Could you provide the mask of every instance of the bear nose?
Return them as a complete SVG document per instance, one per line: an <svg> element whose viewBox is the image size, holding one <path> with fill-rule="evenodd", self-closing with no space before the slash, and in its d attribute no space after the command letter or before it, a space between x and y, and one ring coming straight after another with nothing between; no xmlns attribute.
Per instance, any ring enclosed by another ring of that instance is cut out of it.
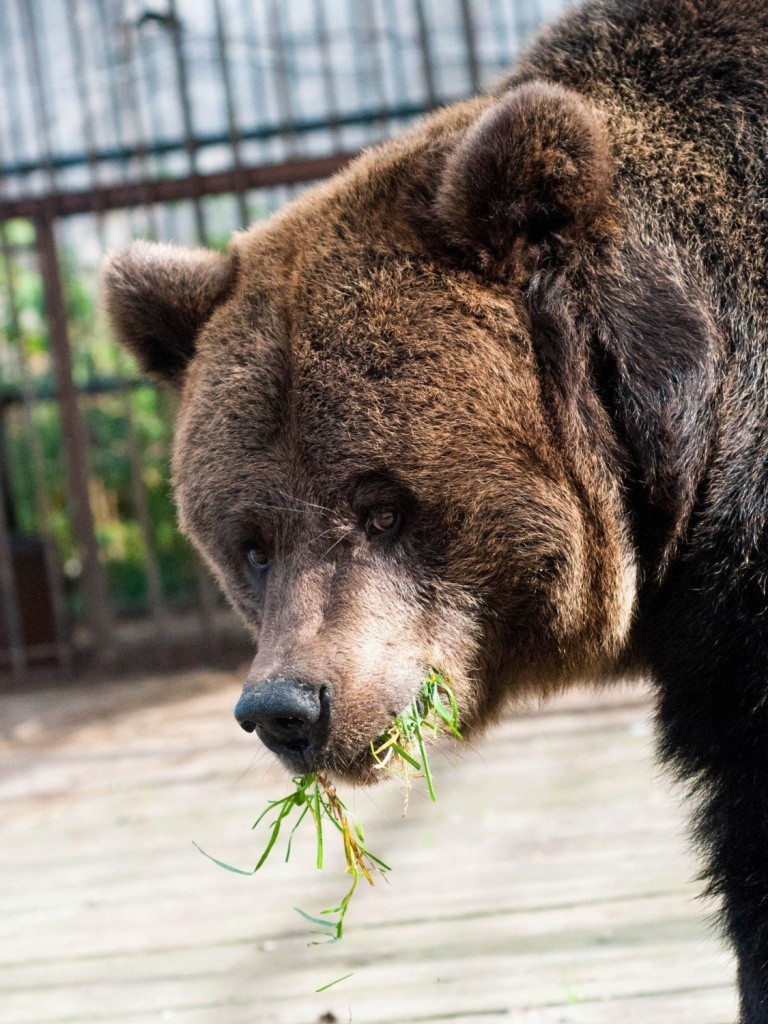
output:
<svg viewBox="0 0 768 1024"><path fill-rule="evenodd" d="M311 747L321 747L328 730L327 687L318 688L305 681L285 678L267 680L254 686L247 685L235 708L235 718L246 732L258 731L261 739L277 753L302 753Z"/></svg>

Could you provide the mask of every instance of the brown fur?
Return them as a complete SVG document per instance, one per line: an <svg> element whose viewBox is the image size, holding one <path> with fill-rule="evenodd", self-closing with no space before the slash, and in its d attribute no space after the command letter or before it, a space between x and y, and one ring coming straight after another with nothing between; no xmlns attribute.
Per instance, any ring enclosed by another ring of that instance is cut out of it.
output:
<svg viewBox="0 0 768 1024"><path fill-rule="evenodd" d="M421 235L411 201L415 172L438 153L444 171L435 202L438 222L447 224L460 200L460 169L470 176L466 125L484 147L484 126L497 120L495 104L472 101L437 115L408 136L361 158L348 172L232 241L236 281L217 308L194 307L202 313L196 352L184 381L174 461L181 524L202 549L231 599L261 639L251 681L286 672L333 682L334 724L326 757L340 770L365 758L366 745L407 701L431 664L447 673L458 692L466 728L496 712L504 696L530 685L550 687L581 673L605 673L620 660L632 617L635 567L618 489L609 470L610 440L602 451L573 424L555 426L543 397L526 304L504 279L532 274L530 251L490 281L450 261L451 246L470 241L458 226L435 253ZM559 228L587 234L606 211L609 170L596 116L563 90L525 88L501 114L553 124L558 103L573 123L535 140L536 152L519 166L532 198L541 176ZM190 302L183 286L173 293L164 280L132 271L147 250L113 258L106 282L112 309L122 310L121 281L143 290L147 327L114 316L115 327L129 346L146 352L157 300ZM355 503L355 481L371 476L377 501L392 486L395 503L409 503L408 541L388 556L369 554ZM242 566L242 546L257 536L274 554L267 594L257 595ZM597 184L579 200L573 169L596 165ZM187 268L186 256L166 249L162 255L167 278ZM538 251L546 241L543 221L532 246ZM501 188L516 188L512 174Z"/></svg>
<svg viewBox="0 0 768 1024"><path fill-rule="evenodd" d="M138 247L113 257L105 278L115 331L149 368L183 388L173 465L182 525L204 554L260 644L246 687L277 676L306 680L333 693L329 741L313 762L360 779L371 776L367 745L418 690L428 667L444 671L455 687L465 729L485 725L509 696L533 688L544 693L580 676L614 677L630 667L646 667L658 684L661 750L702 797L697 831L739 960L744 1021L768 1022L768 735L768 451L767 264L768 12L755 0L592 0L546 33L497 93L442 110L402 137L364 155L349 170L233 240L229 259ZM399 510L403 525L389 538L371 535L370 516L381 508ZM253 545L269 554L270 569L254 577L244 555Z"/></svg>

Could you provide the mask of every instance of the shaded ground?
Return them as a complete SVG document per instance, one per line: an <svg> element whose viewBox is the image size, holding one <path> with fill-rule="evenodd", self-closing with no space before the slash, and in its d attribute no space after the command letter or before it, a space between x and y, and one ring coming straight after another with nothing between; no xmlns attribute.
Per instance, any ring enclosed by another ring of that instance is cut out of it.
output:
<svg viewBox="0 0 768 1024"><path fill-rule="evenodd" d="M260 844L249 828L266 799L286 792L286 776L231 719L241 675L193 672L0 697L0 1021L4 1024L81 1024L164 1021L186 1024L401 1024L505 1020L535 1024L728 1024L736 1017L732 964L707 922L707 907L695 899L694 864L685 850L677 798L653 767L647 705L642 690L626 689L605 696L575 695L537 712L508 717L477 750L448 748L435 758L439 802L433 807L416 788L405 821L397 785L347 795L366 825L371 849L394 867L389 881L356 895L342 943L309 948L307 927L291 907L314 912L335 904L346 888L338 849L321 874L314 869L311 836L297 843L290 866L275 858L253 879L227 874L200 856L191 841L244 868L252 865ZM322 994L314 989L352 971L354 976Z"/></svg>

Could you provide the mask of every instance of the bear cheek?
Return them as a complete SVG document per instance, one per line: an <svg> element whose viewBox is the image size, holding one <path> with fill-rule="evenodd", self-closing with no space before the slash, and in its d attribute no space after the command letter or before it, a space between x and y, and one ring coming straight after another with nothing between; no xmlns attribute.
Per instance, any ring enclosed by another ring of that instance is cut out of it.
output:
<svg viewBox="0 0 768 1024"><path fill-rule="evenodd" d="M375 580L370 580L346 623L341 622L323 641L329 657L337 657L337 681L328 754L330 762L359 762L362 754L366 765L369 742L385 732L393 720L418 694L429 671L434 668L449 678L463 716L471 720L476 712L477 687L471 683L477 661L477 624L471 615L455 608L447 598L442 604L439 595L431 608L426 609L416 600L393 595L391 589L377 586Z"/></svg>

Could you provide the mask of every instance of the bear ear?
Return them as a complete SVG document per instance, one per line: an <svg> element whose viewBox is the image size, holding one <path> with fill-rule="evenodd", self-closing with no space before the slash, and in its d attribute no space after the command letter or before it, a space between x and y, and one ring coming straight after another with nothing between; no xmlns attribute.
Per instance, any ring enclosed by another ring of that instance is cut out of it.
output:
<svg viewBox="0 0 768 1024"><path fill-rule="evenodd" d="M596 113L576 93L557 85L536 80L517 86L501 97L473 123L447 158L435 202L435 210L451 244L478 259L483 266L508 262L522 245L539 246L589 234L608 224L611 205L612 162L608 135Z"/></svg>
<svg viewBox="0 0 768 1024"><path fill-rule="evenodd" d="M135 355L144 371L178 386L195 351L198 333L213 311L229 294L234 284L236 273L236 257L202 249L189 249L173 245L139 241L109 256L102 272L102 292L109 317L117 339Z"/></svg>

